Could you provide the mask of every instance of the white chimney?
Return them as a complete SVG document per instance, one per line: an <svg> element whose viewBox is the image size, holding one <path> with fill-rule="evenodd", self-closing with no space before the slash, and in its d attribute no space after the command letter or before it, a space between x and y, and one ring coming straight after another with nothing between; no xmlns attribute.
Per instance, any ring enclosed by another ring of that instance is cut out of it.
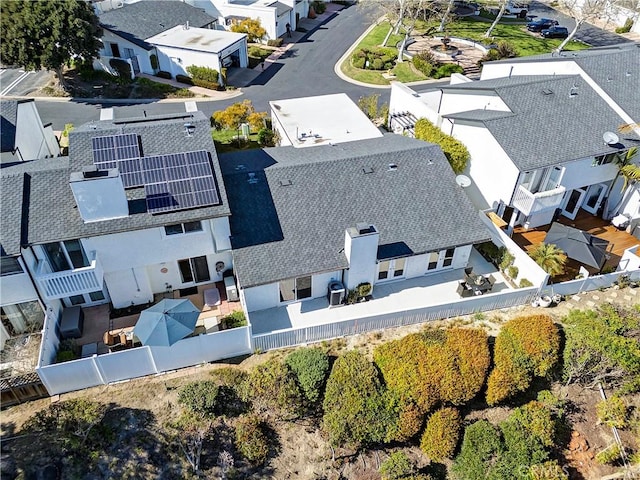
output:
<svg viewBox="0 0 640 480"><path fill-rule="evenodd" d="M119 218L127 217L129 213L127 200L122 180L117 169L110 169L106 171L99 171L94 167L87 167L81 172L73 172L70 176L70 186L83 221L87 223Z"/></svg>
<svg viewBox="0 0 640 480"><path fill-rule="evenodd" d="M377 252L378 248L379 234L375 227L367 223L358 223L355 228L351 227L346 229L345 236L345 247L344 251L349 263L349 267L344 276L346 288L351 289L362 283L369 283L373 285L375 278L377 266Z"/></svg>

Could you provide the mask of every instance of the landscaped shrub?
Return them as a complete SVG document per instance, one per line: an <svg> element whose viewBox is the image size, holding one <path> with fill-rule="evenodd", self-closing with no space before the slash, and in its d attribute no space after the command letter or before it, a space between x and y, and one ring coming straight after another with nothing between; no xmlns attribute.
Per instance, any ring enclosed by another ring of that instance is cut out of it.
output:
<svg viewBox="0 0 640 480"><path fill-rule="evenodd" d="M263 127L258 132L258 143L262 146L271 147L276 146L275 138L276 140L276 132L269 128Z"/></svg>
<svg viewBox="0 0 640 480"><path fill-rule="evenodd" d="M547 376L557 362L558 358L560 340L558 330L550 317L543 315L533 315L529 316L518 317L506 323L502 328L496 339L494 353L494 362L495 366L489 377L487 385L487 404L493 405L527 389L534 376L541 377Z"/></svg>
<svg viewBox="0 0 640 480"><path fill-rule="evenodd" d="M231 25L230 30L237 33L247 33L247 42L254 43L263 39L267 34L266 30L262 27L261 22L259 18L254 19L250 18L246 18L239 22L236 22Z"/></svg>
<svg viewBox="0 0 640 480"><path fill-rule="evenodd" d="M263 465L267 458L269 453L269 445L268 438L265 433L263 424L259 417L252 415L248 415L238 419L235 425L235 445L239 452L250 462L255 465Z"/></svg>
<svg viewBox="0 0 640 480"><path fill-rule="evenodd" d="M627 408L623 399L617 396L613 396L598 403L596 407L597 411L598 421L610 427L623 428L626 426L627 416Z"/></svg>
<svg viewBox="0 0 640 480"><path fill-rule="evenodd" d="M191 65L186 68L187 71L191 76L193 80L201 80L206 82L215 83L219 83L219 72L216 70L208 67Z"/></svg>
<svg viewBox="0 0 640 480"><path fill-rule="evenodd" d="M221 323L224 329L230 329L240 327L248 325L246 319L244 312L241 310L237 310L225 316L221 319Z"/></svg>
<svg viewBox="0 0 640 480"><path fill-rule="evenodd" d="M178 393L178 402L194 413L203 417L211 417L215 416L218 393L219 388L217 384L209 379L204 381L191 382L182 387Z"/></svg>
<svg viewBox="0 0 640 480"><path fill-rule="evenodd" d="M239 130L241 123L249 123L252 131L256 131L264 127L265 121L267 116L266 112L256 112L250 100L243 100L245 101L235 103L223 110L214 112L211 118L211 124L217 129L223 128L228 129Z"/></svg>
<svg viewBox="0 0 640 480"><path fill-rule="evenodd" d="M416 122L415 131L415 138L440 145L446 157L455 173L462 173L466 167L470 157L468 150L461 142L450 136L443 133L441 130L426 119L422 118Z"/></svg>
<svg viewBox="0 0 640 480"><path fill-rule="evenodd" d="M421 450L433 461L438 462L452 457L459 439L461 427L461 418L457 409L449 407L445 407L434 412L428 419L425 430L422 436L420 446Z"/></svg>
<svg viewBox="0 0 640 480"><path fill-rule="evenodd" d="M325 12L326 10L326 5L324 1L314 1L312 4L316 13L321 14Z"/></svg>
<svg viewBox="0 0 640 480"><path fill-rule="evenodd" d="M215 414L220 415L224 415L234 417L247 412L250 406L247 400L249 396L248 392L251 388L248 384L248 374L241 369L230 367L225 367L211 371L212 381L218 385L218 391Z"/></svg>
<svg viewBox="0 0 640 480"><path fill-rule="evenodd" d="M176 76L176 81L182 83L190 85L194 85L193 80L192 78L186 75L179 74L177 75Z"/></svg>
<svg viewBox="0 0 640 480"><path fill-rule="evenodd" d="M405 479L415 472L415 466L405 453L402 451L398 451L390 454L389 458L381 463L379 471L383 480L396 480Z"/></svg>
<svg viewBox="0 0 640 480"><path fill-rule="evenodd" d="M300 348L286 357L285 362L295 375L298 382L305 396L309 402L314 403L320 399L329 368L329 360L327 354L318 348Z"/></svg>
<svg viewBox="0 0 640 480"><path fill-rule="evenodd" d="M357 68L373 70L389 70L393 67L397 58L397 53L394 49L379 47L375 47L373 48L361 48L356 50L352 55L352 65Z"/></svg>
<svg viewBox="0 0 640 480"><path fill-rule="evenodd" d="M424 58L423 59L421 54L418 54L413 57L413 64L415 68L427 77L430 77L435 69L435 61L434 63Z"/></svg>
<svg viewBox="0 0 640 480"><path fill-rule="evenodd" d="M519 270L517 266L512 265L507 268L507 273L510 278L515 280L517 277L519 273Z"/></svg>
<svg viewBox="0 0 640 480"><path fill-rule="evenodd" d="M522 278L519 283L519 287L521 288L525 288L533 286L533 283L529 280L526 278Z"/></svg>
<svg viewBox="0 0 640 480"><path fill-rule="evenodd" d="M160 78L168 79L172 79L173 78L171 73L166 71L159 71L154 75Z"/></svg>
<svg viewBox="0 0 640 480"><path fill-rule="evenodd" d="M501 261L500 259L499 267L502 271L506 271L510 266L512 266L515 260L515 256L505 249L502 254Z"/></svg>
<svg viewBox="0 0 640 480"><path fill-rule="evenodd" d="M618 443L613 443L603 450L596 454L595 458L598 463L602 465L613 463L620 460L620 449Z"/></svg>
<svg viewBox="0 0 640 480"><path fill-rule="evenodd" d="M633 27L634 21L632 18L627 18L624 25L620 27L615 28L615 33L621 34L624 33L628 33L631 29Z"/></svg>
<svg viewBox="0 0 640 480"><path fill-rule="evenodd" d="M282 419L294 419L301 415L303 407L303 395L299 388L294 375L280 359L273 359L255 367L250 371L247 383L250 387L247 392L256 412L260 414L273 414Z"/></svg>
<svg viewBox="0 0 640 480"><path fill-rule="evenodd" d="M384 389L378 377L378 373L374 365L369 362L363 354L356 350L352 350L342 355L335 361L327 382L323 406L324 410L323 423L323 428L327 432L331 445L357 448L382 441L385 436L389 421L385 400Z"/></svg>
<svg viewBox="0 0 640 480"><path fill-rule="evenodd" d="M455 459L452 469L453 478L460 480L484 480L488 479L487 472L499 453L502 449L502 444L498 429L486 420L480 420L465 428L461 449L459 454Z"/></svg>
<svg viewBox="0 0 640 480"><path fill-rule="evenodd" d="M132 72L130 64L124 60L117 58L111 58L109 61L109 65L117 72L119 77L119 81L128 82L132 81Z"/></svg>
<svg viewBox="0 0 640 480"><path fill-rule="evenodd" d="M454 73L463 73L464 71L463 67L459 65L451 63L444 63L437 67L434 73L432 74L433 78L438 79L446 77L450 77Z"/></svg>
<svg viewBox="0 0 640 480"><path fill-rule="evenodd" d="M274 39L270 39L267 41L267 45L273 47L279 47L282 45L283 41L283 39L281 38L278 38Z"/></svg>

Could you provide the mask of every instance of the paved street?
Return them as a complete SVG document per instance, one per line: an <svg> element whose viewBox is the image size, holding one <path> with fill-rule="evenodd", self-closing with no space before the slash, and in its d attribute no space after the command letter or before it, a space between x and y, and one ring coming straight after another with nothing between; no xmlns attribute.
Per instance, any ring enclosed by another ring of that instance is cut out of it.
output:
<svg viewBox="0 0 640 480"><path fill-rule="evenodd" d="M52 76L52 73L44 71L34 72L36 71L28 71L18 68L2 68L0 71L0 96L10 95L13 96L26 96L41 86L46 84Z"/></svg>
<svg viewBox="0 0 640 480"><path fill-rule="evenodd" d="M357 6L352 6L341 11L318 29L310 33L300 42L294 45L270 67L257 77L250 86L242 88L244 95L230 99L215 101L197 101L198 108L208 115L233 103L249 98L258 111L268 111L268 101L343 92L355 101L361 96L376 93L381 94L381 102L388 102L389 90L364 87L344 81L335 74L334 67L336 63L345 52L371 24L375 15L366 14ZM99 118L101 105L79 99L72 101L38 100L37 105L44 123L52 123L55 130L63 129L65 123L81 124ZM158 114L184 112L183 102L165 102L159 103L151 101L127 105L124 99L121 103L113 103L105 106L113 106L115 118ZM608 45L628 40L620 36L586 24L577 36L595 46ZM556 18L564 26L572 29L573 23L568 17L552 9L546 3L533 1L531 5L531 13L540 17ZM7 85L3 77L2 84ZM427 86L420 86L421 91Z"/></svg>

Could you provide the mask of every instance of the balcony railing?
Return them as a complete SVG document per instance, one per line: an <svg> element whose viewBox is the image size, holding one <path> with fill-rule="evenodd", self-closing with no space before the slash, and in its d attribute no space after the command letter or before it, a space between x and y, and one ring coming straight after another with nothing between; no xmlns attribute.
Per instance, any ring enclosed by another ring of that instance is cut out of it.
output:
<svg viewBox="0 0 640 480"><path fill-rule="evenodd" d="M562 186L544 192L532 193L521 185L519 185L514 196L513 202L513 206L525 215L531 215L542 211L559 208L562 202L566 189Z"/></svg>
<svg viewBox="0 0 640 480"><path fill-rule="evenodd" d="M89 252L90 266L58 272L47 272L48 268L48 264L42 260L39 261L36 269L36 279L44 295L48 299L56 299L98 291L103 289L103 268L97 257L96 251Z"/></svg>

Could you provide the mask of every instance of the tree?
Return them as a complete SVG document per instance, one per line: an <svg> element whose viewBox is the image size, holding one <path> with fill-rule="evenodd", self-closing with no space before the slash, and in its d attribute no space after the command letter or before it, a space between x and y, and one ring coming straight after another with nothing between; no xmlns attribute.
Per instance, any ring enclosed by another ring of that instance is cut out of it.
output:
<svg viewBox="0 0 640 480"><path fill-rule="evenodd" d="M39 1L17 0L4 3L0 14L3 39L0 45L0 60L3 65L18 65L26 69L38 70L42 68L55 71L62 86L66 87L62 71L63 66L70 65L72 61L91 61L98 53L102 45L100 39L102 33L98 19L90 3L80 0L45 0Z"/></svg>
<svg viewBox="0 0 640 480"><path fill-rule="evenodd" d="M193 413L204 418L210 418L215 416L219 386L213 381L201 381L199 382L191 382L182 387L178 393L178 402Z"/></svg>
<svg viewBox="0 0 640 480"><path fill-rule="evenodd" d="M287 356L285 362L295 375L298 382L307 400L313 404L320 399L329 368L329 360L327 355L320 348L301 348Z"/></svg>
<svg viewBox="0 0 640 480"><path fill-rule="evenodd" d="M490 37L493 30L497 25L504 14L506 10L507 5L509 2L509 0L501 0L500 3L500 7L495 19L494 20L483 36L486 38Z"/></svg>
<svg viewBox="0 0 640 480"><path fill-rule="evenodd" d="M604 15L608 15L607 12L610 4L616 2L616 0L587 0L560 0L560 8L574 20L575 26L568 35L554 51L558 53L564 49L568 42L570 42L583 24L588 23L600 18Z"/></svg>
<svg viewBox="0 0 640 480"><path fill-rule="evenodd" d="M279 359L272 359L267 362L252 368L247 381L249 397L252 401L255 413L269 414L282 419L294 419L301 415L303 408L303 395L296 381L294 373Z"/></svg>
<svg viewBox="0 0 640 480"><path fill-rule="evenodd" d="M420 446L421 450L433 461L440 462L445 459L451 458L457 445L461 428L461 418L457 409L449 407L445 407L434 412L429 418L427 422L426 427L421 439Z"/></svg>
<svg viewBox="0 0 640 480"><path fill-rule="evenodd" d="M170 443L177 444L195 474L199 472L201 456L204 443L211 433L211 421L188 410L182 412L178 418L170 421L166 423L168 438Z"/></svg>
<svg viewBox="0 0 640 480"><path fill-rule="evenodd" d="M471 155L465 145L453 137L445 134L441 130L426 119L422 118L416 122L415 129L415 138L428 142L438 144L442 149L453 170L456 174L464 172Z"/></svg>
<svg viewBox="0 0 640 480"><path fill-rule="evenodd" d="M541 243L529 252L529 256L547 273L552 276L564 274L567 257L565 253L554 244Z"/></svg>
<svg viewBox="0 0 640 480"><path fill-rule="evenodd" d="M632 147L623 153L619 153L614 156L614 161L618 168L616 176L609 186L606 197L607 199L605 205L605 218L611 218L620 206L624 200L626 191L630 183L640 180L640 165L633 162L638 153L638 147ZM623 179L623 184L621 188L621 197L618 203L610 209L609 196L616 183L621 176Z"/></svg>
<svg viewBox="0 0 640 480"><path fill-rule="evenodd" d="M235 103L231 105L224 110L214 112L212 116L212 124L218 128L223 128L235 130L239 130L241 124L248 123L253 131L257 131L264 126L264 120L267 116L266 112L256 112L250 100L243 100L245 101Z"/></svg>
<svg viewBox="0 0 640 480"><path fill-rule="evenodd" d="M325 391L323 425L324 429L328 434L330 443L334 446L344 446L356 449L383 440L389 423L389 415L387 410L384 389L378 377L378 373L374 365L370 363L362 353L354 350L346 353L339 357L335 362L328 379Z"/></svg>
<svg viewBox="0 0 640 480"><path fill-rule="evenodd" d="M266 30L262 26L259 18L254 19L248 18L236 23L232 23L230 30L237 33L247 33L247 41L250 43L255 43L260 41L264 39L267 34Z"/></svg>
<svg viewBox="0 0 640 480"><path fill-rule="evenodd" d="M534 315L514 318L505 324L496 338L494 353L494 360L495 366L489 377L487 385L487 401L490 406L509 398L519 392L524 392L529 386L534 376L543 377L548 375L557 362L559 353L560 339L558 330L550 317L543 315Z"/></svg>

